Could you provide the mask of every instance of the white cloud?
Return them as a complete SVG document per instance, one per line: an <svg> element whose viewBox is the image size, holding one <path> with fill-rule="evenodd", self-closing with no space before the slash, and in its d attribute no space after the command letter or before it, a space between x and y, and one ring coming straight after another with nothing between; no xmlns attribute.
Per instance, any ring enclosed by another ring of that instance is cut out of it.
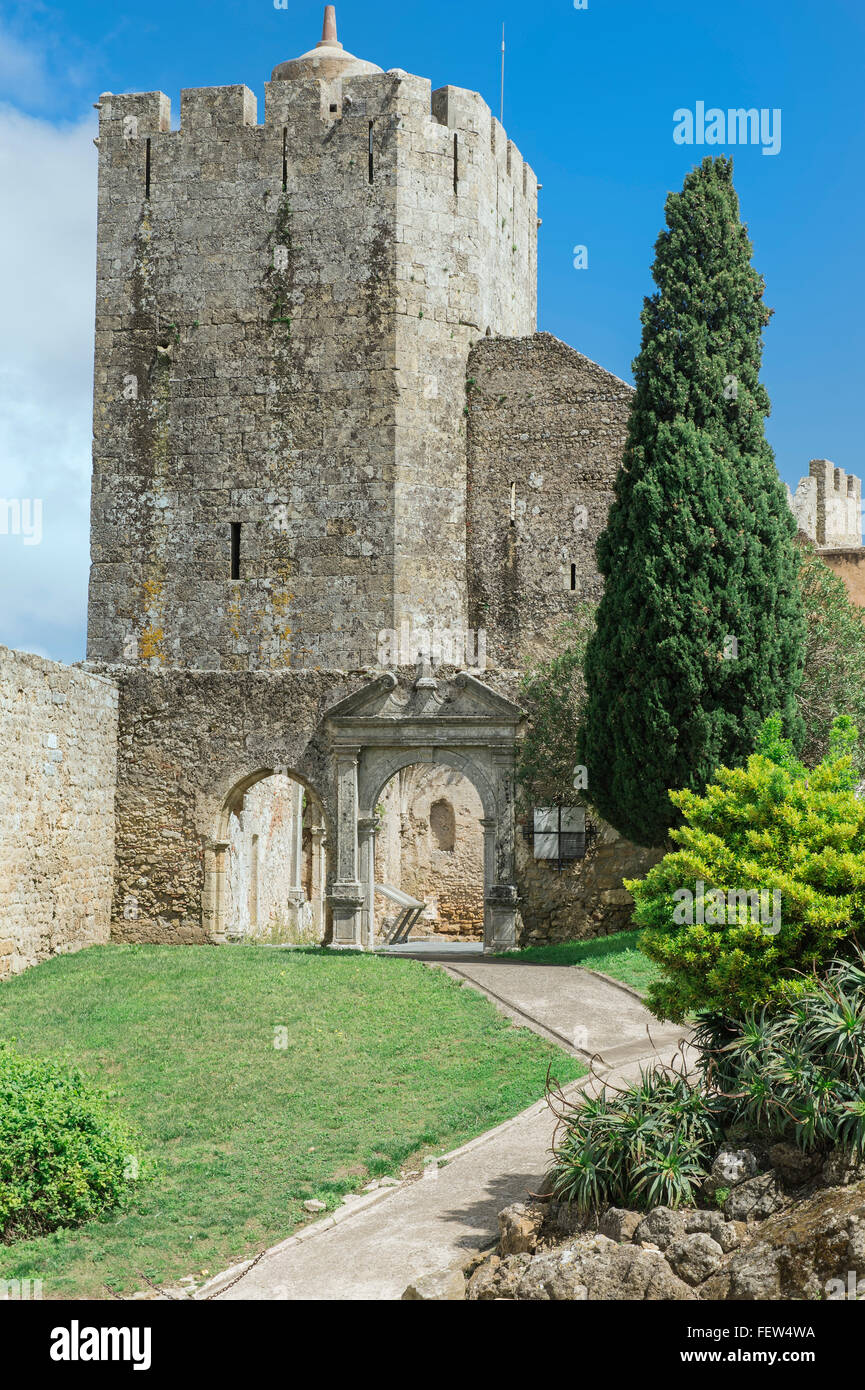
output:
<svg viewBox="0 0 865 1390"><path fill-rule="evenodd" d="M58 659L71 660L82 658L88 561L92 367L95 284L96 187L95 119L90 117L72 126L57 126L0 105L0 186L3 190L4 215L0 222L0 291L4 329L0 342L0 497L43 500L43 539L39 545L25 545L21 536L0 534L0 586L6 598L0 619L0 642L12 646L39 646Z"/></svg>
<svg viewBox="0 0 865 1390"><path fill-rule="evenodd" d="M0 26L0 91L7 100L38 101L46 95L48 87L47 77L42 53L18 40L4 28Z"/></svg>

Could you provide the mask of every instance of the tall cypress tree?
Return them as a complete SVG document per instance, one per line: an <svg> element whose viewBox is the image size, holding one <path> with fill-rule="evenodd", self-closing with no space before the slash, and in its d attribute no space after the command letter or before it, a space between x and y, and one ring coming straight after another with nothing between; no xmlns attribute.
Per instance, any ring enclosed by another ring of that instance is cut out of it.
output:
<svg viewBox="0 0 865 1390"><path fill-rule="evenodd" d="M615 498L596 552L606 586L586 656L587 703L579 740L579 761L588 768L588 795L600 814L627 837L645 845L662 845L675 815L666 790L685 787L702 792L716 766L744 763L765 717L778 711L797 747L803 733L795 699L802 672L805 626L797 578L796 527L763 430L770 400L759 380L763 330L772 313L763 303L764 282L751 265L752 246L740 217L729 158L706 158L665 201L666 228L657 240L653 276L659 290L644 301L642 343L634 367L636 388Z"/></svg>

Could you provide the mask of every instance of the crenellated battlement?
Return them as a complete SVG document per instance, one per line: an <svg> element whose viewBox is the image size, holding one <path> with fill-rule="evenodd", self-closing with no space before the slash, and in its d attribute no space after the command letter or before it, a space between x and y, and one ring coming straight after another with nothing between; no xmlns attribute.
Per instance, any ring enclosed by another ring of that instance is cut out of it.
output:
<svg viewBox="0 0 865 1390"><path fill-rule="evenodd" d="M819 547L829 549L858 548L862 547L862 507L860 478L836 467L831 461L824 459L810 460L808 476L800 480L795 496L787 489L789 502L801 530Z"/></svg>
<svg viewBox="0 0 865 1390"><path fill-rule="evenodd" d="M332 140L335 126L369 136L361 127L363 122L386 123L403 130L407 120L424 126L432 143L440 126L466 143L459 153L468 165L485 162L487 149L502 178L510 178L517 192L528 198L537 198L537 178L482 97L476 92L449 86L432 91L430 81L395 69L387 73L354 75L343 78L266 82L263 123L258 123L258 102L254 92L244 84L209 88L182 89L179 127L172 129L171 100L162 92L116 94L104 92L97 103L100 113L99 146L102 165L128 167L132 161L122 154L150 139L169 149L184 141L197 145L203 141L230 142L234 132L256 131L262 138L262 151L268 146L267 135L285 136L289 147L307 146L318 122L321 141ZM446 138L440 148L450 147Z"/></svg>

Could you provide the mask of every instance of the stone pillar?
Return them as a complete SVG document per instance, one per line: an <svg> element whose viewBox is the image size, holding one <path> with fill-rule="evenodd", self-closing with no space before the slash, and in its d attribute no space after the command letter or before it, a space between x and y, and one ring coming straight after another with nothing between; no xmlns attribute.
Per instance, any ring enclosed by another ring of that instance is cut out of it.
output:
<svg viewBox="0 0 865 1390"><path fill-rule="evenodd" d="M362 937L364 948L368 950L374 949L375 941L375 838L379 820L375 817L358 820L360 864L360 874L364 895Z"/></svg>
<svg viewBox="0 0 865 1390"><path fill-rule="evenodd" d="M289 886L287 896L287 905L296 929L301 930L303 926L303 906L306 900L302 882L303 860L303 809L304 787L298 782L293 780L290 798L291 832L291 844L289 860Z"/></svg>
<svg viewBox="0 0 865 1390"><path fill-rule="evenodd" d="M516 948L516 926L517 892L515 882L514 825L513 753L493 755L496 795L499 814L495 820L484 819L485 906L484 913L484 952L496 953Z"/></svg>
<svg viewBox="0 0 865 1390"><path fill-rule="evenodd" d="M310 897L312 908L314 929L318 940L323 940L325 932L324 900L326 889L325 861L326 839L326 830L323 824L313 824L310 831L311 841L311 874Z"/></svg>
<svg viewBox="0 0 865 1390"><path fill-rule="evenodd" d="M205 843L204 850L205 862L205 879L202 900L202 924L205 934L213 943L224 944L227 940L225 929L225 871L226 855L229 848L228 842L220 842L211 841Z"/></svg>
<svg viewBox="0 0 865 1390"><path fill-rule="evenodd" d="M331 893L333 924L333 946L360 949L362 945L363 890L358 875L358 807L357 772L359 749L338 749L335 754L337 787L336 874Z"/></svg>
<svg viewBox="0 0 865 1390"><path fill-rule="evenodd" d="M292 833L291 850L289 871L290 875L290 887L293 893L302 892L302 875L303 861L302 846L303 824L303 805L304 789L302 785L295 781L292 785L291 793L290 812L292 819Z"/></svg>

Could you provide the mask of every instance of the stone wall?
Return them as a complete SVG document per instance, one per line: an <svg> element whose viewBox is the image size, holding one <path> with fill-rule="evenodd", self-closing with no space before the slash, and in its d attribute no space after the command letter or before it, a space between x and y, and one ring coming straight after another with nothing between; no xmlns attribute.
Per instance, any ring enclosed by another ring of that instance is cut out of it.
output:
<svg viewBox="0 0 865 1390"><path fill-rule="evenodd" d="M633 899L623 887L623 878L642 877L663 855L663 851L642 848L626 840L589 810L587 819L596 826L597 835L589 840L585 858L566 864L561 871L548 862L535 860L531 843L524 832L526 820L517 828L516 859L522 925L519 941L524 946L595 937L629 929L632 925Z"/></svg>
<svg viewBox="0 0 865 1390"><path fill-rule="evenodd" d="M322 728L322 715L340 699L369 683L372 672L256 672L239 676L224 672L120 671L120 727L113 937L120 940L199 944L210 940L216 923L216 903L205 894L205 867L213 886L219 854L227 876L237 810L256 808L255 784L265 793L273 770L298 778L319 805L330 856L319 877L326 888L332 881L336 796L333 762ZM383 797L384 823L377 840L376 877L435 904L437 916L428 920L430 929L471 939L482 914L482 809L472 786L444 770L418 763L393 779ZM530 845L517 827L516 874L523 943L578 938L625 928L630 918L630 903L621 886L623 877L642 874L654 858L602 826L586 857L558 873L533 859ZM455 852L439 848L430 825L433 806L445 799L454 810ZM484 678L505 697L518 698L518 674L487 672ZM221 923L223 934L229 931L231 888L227 889ZM304 893L309 900L307 847L304 843ZM391 909L381 898L377 904L379 925Z"/></svg>
<svg viewBox="0 0 865 1390"><path fill-rule="evenodd" d="M235 674L220 672L142 671L117 670L120 693L120 753L118 766L116 864L113 934L116 939L172 943L201 943L210 940L215 905L203 897L206 861L222 855L222 871L226 873L225 855L231 842L231 816L250 788L271 772L292 775L317 794L329 832L335 804L332 766L320 728L321 716L333 703L369 680L369 675L311 671Z"/></svg>
<svg viewBox="0 0 865 1390"><path fill-rule="evenodd" d="M112 681L24 653L0 647L0 759L4 768L0 830L0 979L52 956L108 940L114 862L114 793L117 747L117 688Z"/></svg>
<svg viewBox="0 0 865 1390"><path fill-rule="evenodd" d="M240 671L306 666L354 668L375 660L378 632L413 625L465 628L465 363L471 343L484 333L525 334L536 327L537 180L479 95L397 72L322 80L273 81L266 86L264 124L257 124L256 98L243 85L182 92L179 130L171 130L170 102L162 93L102 95L100 117L92 554L87 657L94 662ZM240 526L236 574L232 579L232 527Z"/></svg>
<svg viewBox="0 0 865 1390"><path fill-rule="evenodd" d="M819 549L819 555L829 568L843 580L852 601L861 607L865 607L865 546L857 549L850 547L835 549Z"/></svg>
<svg viewBox="0 0 865 1390"><path fill-rule="evenodd" d="M558 625L600 598L602 583L595 560L595 542L605 526L627 430L632 388L547 333L516 340L485 340L474 347L468 363L468 571L470 628L486 630L490 665L518 669L550 651L550 640Z"/></svg>

